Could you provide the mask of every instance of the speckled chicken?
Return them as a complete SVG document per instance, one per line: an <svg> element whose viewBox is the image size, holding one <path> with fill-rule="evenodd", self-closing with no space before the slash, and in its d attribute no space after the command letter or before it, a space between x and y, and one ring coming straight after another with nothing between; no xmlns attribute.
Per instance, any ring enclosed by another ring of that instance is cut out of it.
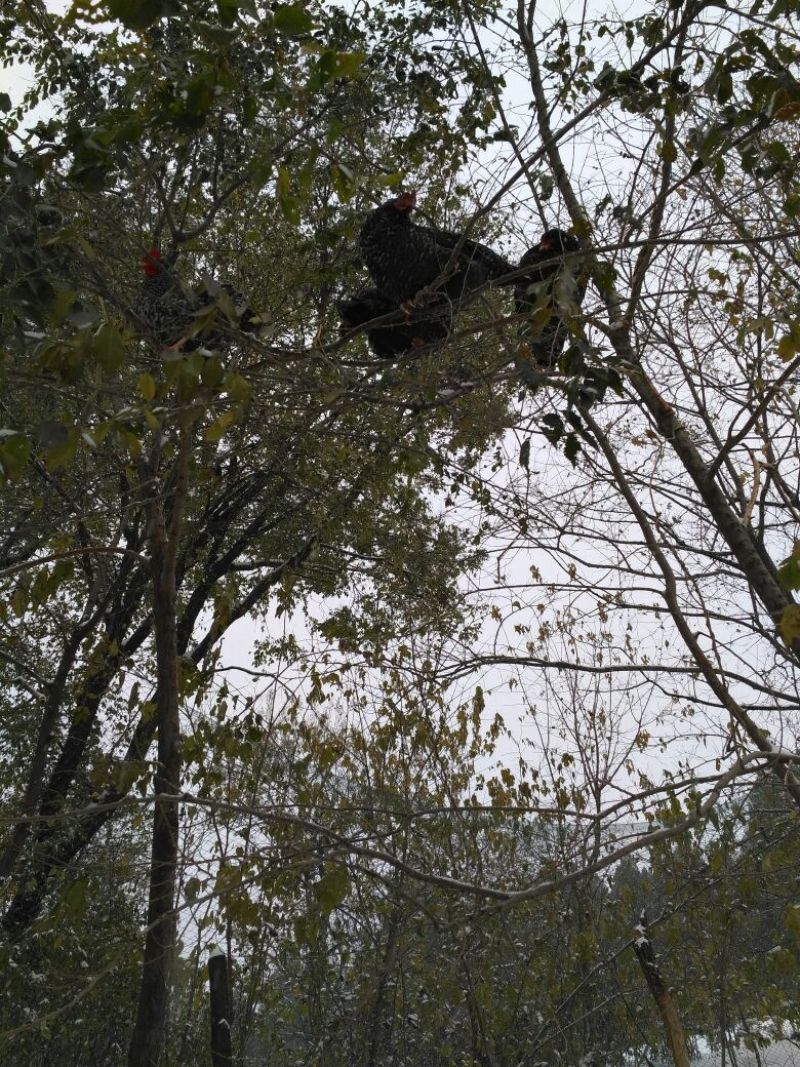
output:
<svg viewBox="0 0 800 1067"><path fill-rule="evenodd" d="M559 229L551 229L543 234L538 244L529 249L520 260L518 269L526 268L528 273L517 278L514 287L515 310L518 315L529 315L533 321L523 321L520 327L520 338L527 343L537 364L545 369L556 366L570 332L562 316L577 313L586 290L577 280L577 257L570 255L580 251L580 245L576 238Z"/></svg>
<svg viewBox="0 0 800 1067"><path fill-rule="evenodd" d="M460 304L470 294L485 284L511 272L512 268L506 260L487 246L454 232L416 224L410 219L416 204L416 191L408 191L368 213L360 233L359 242L364 262L376 287L381 294L398 305L409 301L441 278L430 298L430 302L446 299Z"/></svg>
<svg viewBox="0 0 800 1067"><path fill-rule="evenodd" d="M450 310L447 306L412 310L404 315L396 304L374 288L367 288L337 303L343 331L360 327L393 312L395 320L366 327L365 332L370 347L374 354L380 358L388 359L446 340L452 326Z"/></svg>
<svg viewBox="0 0 800 1067"><path fill-rule="evenodd" d="M233 342L232 331L251 333L257 332L260 321L243 296L231 284L208 281L197 287L190 287L181 282L162 258L160 250L155 246L143 257L142 268L145 276L141 293L141 305L135 310L149 323L151 337L162 347L188 352L203 348L228 348Z"/></svg>

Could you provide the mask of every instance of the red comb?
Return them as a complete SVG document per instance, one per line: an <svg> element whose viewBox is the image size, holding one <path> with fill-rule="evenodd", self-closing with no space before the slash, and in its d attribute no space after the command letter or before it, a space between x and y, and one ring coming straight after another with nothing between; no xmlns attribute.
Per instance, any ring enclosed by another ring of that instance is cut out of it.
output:
<svg viewBox="0 0 800 1067"><path fill-rule="evenodd" d="M397 210L403 212L407 212L413 210L416 205L416 190L411 190L404 193L394 201L394 205Z"/></svg>
<svg viewBox="0 0 800 1067"><path fill-rule="evenodd" d="M161 252L157 245L153 245L148 253L146 253L142 260L142 266L145 274L149 277L155 277L159 272L159 268L158 264L161 258Z"/></svg>

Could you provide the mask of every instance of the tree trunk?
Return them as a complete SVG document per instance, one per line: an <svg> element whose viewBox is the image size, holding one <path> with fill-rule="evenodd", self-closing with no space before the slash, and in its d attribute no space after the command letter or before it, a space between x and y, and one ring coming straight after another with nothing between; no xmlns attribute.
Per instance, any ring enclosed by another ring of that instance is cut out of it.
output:
<svg viewBox="0 0 800 1067"><path fill-rule="evenodd" d="M188 451L187 436L184 432L177 464L169 531L167 527L163 500L155 493L151 508L150 537L154 627L157 675L158 764L154 782L156 795L153 826L147 930L138 1008L128 1056L128 1067L158 1067L165 1041L171 976L176 936L174 897L178 855L179 807L182 768L180 736L177 633L176 556L185 498Z"/></svg>
<svg viewBox="0 0 800 1067"><path fill-rule="evenodd" d="M633 943L633 948L660 1013L675 1067L691 1067L685 1034L670 991L664 982L656 961L652 944L646 932L646 917L643 911L640 924L636 929L636 937Z"/></svg>

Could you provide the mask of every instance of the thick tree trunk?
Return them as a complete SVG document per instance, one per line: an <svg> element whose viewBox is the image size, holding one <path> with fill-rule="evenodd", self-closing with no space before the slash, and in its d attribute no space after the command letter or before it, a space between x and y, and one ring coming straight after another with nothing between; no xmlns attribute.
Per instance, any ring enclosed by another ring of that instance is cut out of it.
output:
<svg viewBox="0 0 800 1067"><path fill-rule="evenodd" d="M147 931L137 1014L128 1057L129 1067L158 1067L165 1041L176 934L174 899L178 854L179 808L182 769L180 735L177 632L176 553L181 527L186 485L188 447L185 434L178 460L169 531L166 525L163 501L157 495L152 502L150 533L154 628L157 674L158 765L154 783L157 796L154 812Z"/></svg>

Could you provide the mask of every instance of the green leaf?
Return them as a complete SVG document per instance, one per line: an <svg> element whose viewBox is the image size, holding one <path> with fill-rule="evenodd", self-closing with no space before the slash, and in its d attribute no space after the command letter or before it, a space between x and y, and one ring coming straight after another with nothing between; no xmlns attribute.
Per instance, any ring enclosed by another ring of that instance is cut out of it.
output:
<svg viewBox="0 0 800 1067"><path fill-rule="evenodd" d="M318 925L312 918L300 915L295 919L293 930L296 943L300 946L311 945L318 932Z"/></svg>
<svg viewBox="0 0 800 1067"><path fill-rule="evenodd" d="M113 323L104 323L95 335L92 341L92 350L100 366L107 371L112 371L120 368L124 362L125 354L123 339L119 330Z"/></svg>
<svg viewBox="0 0 800 1067"><path fill-rule="evenodd" d="M230 26L234 23L238 13L239 7L238 0L217 0L217 6L221 22L225 26Z"/></svg>
<svg viewBox="0 0 800 1067"><path fill-rule="evenodd" d="M351 53L337 53L335 61L335 76L344 78L351 77L356 74L366 59L366 53L358 52Z"/></svg>
<svg viewBox="0 0 800 1067"><path fill-rule="evenodd" d="M566 435L564 451L565 456L570 462L574 466L581 449L579 440L576 434L571 432Z"/></svg>
<svg viewBox="0 0 800 1067"><path fill-rule="evenodd" d="M238 37L238 28L234 25L230 26L217 23L211 23L204 21L197 21L196 28L198 32L205 40L217 45L224 47L233 42Z"/></svg>
<svg viewBox="0 0 800 1067"><path fill-rule="evenodd" d="M116 428L121 441L128 450L132 457L136 459L141 455L141 440L133 430L126 426L119 424Z"/></svg>
<svg viewBox="0 0 800 1067"><path fill-rule="evenodd" d="M800 589L800 542L796 542L791 554L780 566L778 572L778 576L781 586L787 590L793 590Z"/></svg>
<svg viewBox="0 0 800 1067"><path fill-rule="evenodd" d="M314 26L313 20L303 5L298 4L294 5L282 5L277 8L274 15L274 24L276 29L289 36L297 36L309 32Z"/></svg>
<svg viewBox="0 0 800 1067"><path fill-rule="evenodd" d="M780 632L783 639L787 645L791 645L796 639L800 638L800 605L794 604L790 604L784 610L780 622Z"/></svg>
<svg viewBox="0 0 800 1067"><path fill-rule="evenodd" d="M344 203L350 200L356 191L356 182L353 172L343 164L336 163L331 166L331 177L334 188L339 199Z"/></svg>
<svg viewBox="0 0 800 1067"><path fill-rule="evenodd" d="M4 483L19 480L24 473L31 451L31 443L29 439L16 431L6 430L0 430L0 483Z"/></svg>
<svg viewBox="0 0 800 1067"><path fill-rule="evenodd" d="M186 899L191 902L196 900L200 894L205 884L202 880L195 876L188 879L185 883L183 889Z"/></svg>
<svg viewBox="0 0 800 1067"><path fill-rule="evenodd" d="M224 378L225 370L221 359L217 357L207 357L201 371L201 380L204 386L214 389L220 385Z"/></svg>
<svg viewBox="0 0 800 1067"><path fill-rule="evenodd" d="M717 99L719 103L723 103L730 99L733 93L733 79L729 70L723 69L717 74L716 83Z"/></svg>
<svg viewBox="0 0 800 1067"><path fill-rule="evenodd" d="M77 920L83 915L86 909L88 898L88 880L84 877L79 877L76 881L71 884L65 893L63 899L63 908L65 913L65 918L72 920Z"/></svg>
<svg viewBox="0 0 800 1067"><path fill-rule="evenodd" d="M777 945L767 952L766 960L771 971L778 975L787 977L792 976L797 969L797 960L793 952L789 949L781 945Z"/></svg>
<svg viewBox="0 0 800 1067"><path fill-rule="evenodd" d="M11 607L14 614L17 618L21 618L27 609L29 601L29 596L27 587L21 584L16 587L10 601Z"/></svg>
<svg viewBox="0 0 800 1067"><path fill-rule="evenodd" d="M73 426L68 428L66 432L66 439L58 445L47 447L46 456L46 467L49 472L62 468L70 464L75 456L80 438L77 428Z"/></svg>
<svg viewBox="0 0 800 1067"><path fill-rule="evenodd" d="M140 713L142 723L148 723L153 719L157 711L157 704L153 701L146 701L142 704Z"/></svg>
<svg viewBox="0 0 800 1067"><path fill-rule="evenodd" d="M74 311L74 306L77 294L74 290L64 289L56 291L50 306L50 313L52 320L55 324L60 324L65 320L71 311Z"/></svg>
<svg viewBox="0 0 800 1067"><path fill-rule="evenodd" d="M776 141L771 141L764 146L769 156L777 162L783 164L791 163L792 157L787 147L783 143Z"/></svg>
<svg viewBox="0 0 800 1067"><path fill-rule="evenodd" d="M111 17L119 21L126 27L133 30L143 30L159 19L166 16L180 14L180 4L175 0L127 0L108 0L108 10Z"/></svg>
<svg viewBox="0 0 800 1067"><path fill-rule="evenodd" d="M349 884L349 880L345 867L337 865L329 869L315 886L315 895L323 913L327 915L345 899Z"/></svg>
<svg viewBox="0 0 800 1067"><path fill-rule="evenodd" d="M333 50L326 50L319 58L312 69L308 83L308 87L313 90L319 89L336 77L337 59L338 54Z"/></svg>
<svg viewBox="0 0 800 1067"><path fill-rule="evenodd" d="M140 781L147 777L148 766L145 760L121 760L118 765L114 768L113 781L114 788L118 794L123 795L127 794L135 782Z"/></svg>
<svg viewBox="0 0 800 1067"><path fill-rule="evenodd" d="M137 388L141 396L147 401L153 400L156 394L157 389L155 381L150 374L144 373L137 379Z"/></svg>
<svg viewBox="0 0 800 1067"><path fill-rule="evenodd" d="M216 442L220 440L224 434L235 422L239 414L238 409L234 408L223 413L206 431L204 436L207 441L212 442Z"/></svg>
<svg viewBox="0 0 800 1067"><path fill-rule="evenodd" d="M781 338L777 347L778 353L782 360L789 362L800 350L800 339L789 334Z"/></svg>
<svg viewBox="0 0 800 1067"><path fill-rule="evenodd" d="M295 226L300 222L300 202L291 192L291 181L289 171L284 167L280 169L276 186L277 190L279 205L285 218Z"/></svg>
<svg viewBox="0 0 800 1067"><path fill-rule="evenodd" d="M225 388L231 399L239 403L243 403L248 402L252 394L252 388L249 382L240 375L233 373L226 376L225 383Z"/></svg>

